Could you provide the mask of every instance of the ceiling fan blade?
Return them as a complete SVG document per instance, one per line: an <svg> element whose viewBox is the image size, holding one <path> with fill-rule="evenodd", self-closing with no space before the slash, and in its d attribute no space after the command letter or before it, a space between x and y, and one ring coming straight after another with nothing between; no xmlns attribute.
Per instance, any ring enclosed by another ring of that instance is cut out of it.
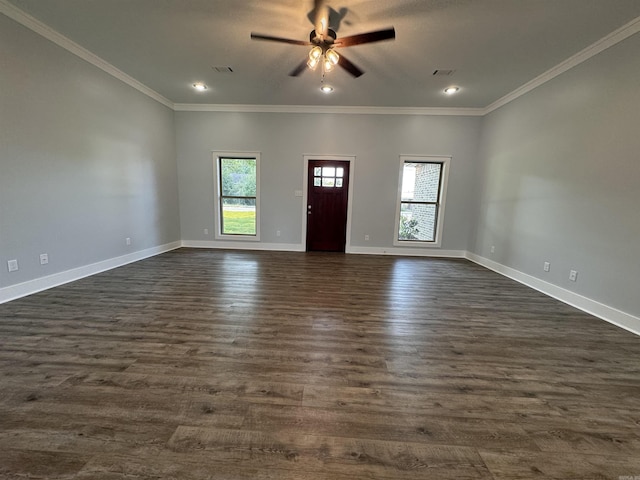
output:
<svg viewBox="0 0 640 480"><path fill-rule="evenodd" d="M256 40L272 41L275 42L308 46L312 44L307 41L303 41L273 36L254 33L252 31L251 35L251 39Z"/></svg>
<svg viewBox="0 0 640 480"><path fill-rule="evenodd" d="M362 70L350 61L344 57L341 53L338 62L338 64L354 77L357 78L364 74Z"/></svg>
<svg viewBox="0 0 640 480"><path fill-rule="evenodd" d="M339 38L335 43L335 47L344 47L393 39L395 38L395 29L392 27L387 29L355 35Z"/></svg>
<svg viewBox="0 0 640 480"><path fill-rule="evenodd" d="M307 60L305 59L295 68L289 74L289 76L296 77L300 75L307 67Z"/></svg>

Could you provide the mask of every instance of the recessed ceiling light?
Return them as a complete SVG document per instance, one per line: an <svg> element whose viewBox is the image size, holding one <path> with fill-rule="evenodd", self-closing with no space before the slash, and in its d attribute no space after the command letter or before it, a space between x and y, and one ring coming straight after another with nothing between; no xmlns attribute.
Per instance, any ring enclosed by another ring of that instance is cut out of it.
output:
<svg viewBox="0 0 640 480"><path fill-rule="evenodd" d="M328 94L329 93L330 93L334 90L333 87L332 87L328 85L324 85L321 87L321 91Z"/></svg>
<svg viewBox="0 0 640 480"><path fill-rule="evenodd" d="M451 95L456 93L459 91L459 87L454 86L450 86L445 89L444 92L445 93L449 95Z"/></svg>
<svg viewBox="0 0 640 480"><path fill-rule="evenodd" d="M198 91L202 92L206 90L207 90L207 86L203 83L199 82L193 84L193 88Z"/></svg>

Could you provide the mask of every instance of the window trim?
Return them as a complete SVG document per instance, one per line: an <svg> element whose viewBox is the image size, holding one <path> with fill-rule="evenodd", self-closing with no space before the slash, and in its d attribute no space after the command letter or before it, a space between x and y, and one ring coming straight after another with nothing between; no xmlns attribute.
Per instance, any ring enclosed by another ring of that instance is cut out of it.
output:
<svg viewBox="0 0 640 480"><path fill-rule="evenodd" d="M431 155L427 156L417 155L401 155L399 162L399 172L394 231L393 246L423 247L421 248L441 248L442 237L445 215L445 205L451 156L435 156ZM407 202L402 202L402 188L404 168L405 163L439 163L442 165L436 214L436 228L434 241L399 240L399 231L401 204Z"/></svg>
<svg viewBox="0 0 640 480"><path fill-rule="evenodd" d="M260 241L260 176L261 152L241 152L215 151L213 154L215 210L214 208L215 238L217 240L248 241ZM256 235L238 234L222 234L222 211L221 166L221 160L225 158L236 159L256 159Z"/></svg>

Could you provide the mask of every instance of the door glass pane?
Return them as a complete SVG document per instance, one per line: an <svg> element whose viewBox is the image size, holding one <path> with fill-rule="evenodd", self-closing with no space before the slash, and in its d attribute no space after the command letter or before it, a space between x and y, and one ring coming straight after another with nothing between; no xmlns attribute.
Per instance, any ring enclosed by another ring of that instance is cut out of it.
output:
<svg viewBox="0 0 640 480"><path fill-rule="evenodd" d="M436 209L436 205L414 204L401 203L400 222L399 226L398 239L409 241L424 241L431 242L435 241Z"/></svg>
<svg viewBox="0 0 640 480"><path fill-rule="evenodd" d="M341 178L337 178L336 181L336 187L342 187L343 185L343 179Z"/></svg>
<svg viewBox="0 0 640 480"><path fill-rule="evenodd" d="M222 234L256 235L256 199L238 199L222 198Z"/></svg>
<svg viewBox="0 0 640 480"><path fill-rule="evenodd" d="M316 187L320 187L322 183L322 182L320 177L314 177L314 186Z"/></svg>
<svg viewBox="0 0 640 480"><path fill-rule="evenodd" d="M343 177L344 175L344 169L342 167L338 167L336 170L336 177Z"/></svg>
<svg viewBox="0 0 640 480"><path fill-rule="evenodd" d="M320 167L314 167L314 176L321 176L322 174L322 168Z"/></svg>
<svg viewBox="0 0 640 480"><path fill-rule="evenodd" d="M335 183L335 178L329 178L323 177L322 180L322 186L325 187L334 187Z"/></svg>
<svg viewBox="0 0 640 480"><path fill-rule="evenodd" d="M323 173L322 173L324 177L335 177L335 167L323 167L322 169Z"/></svg>
<svg viewBox="0 0 640 480"><path fill-rule="evenodd" d="M442 171L442 164L438 163L414 162L404 164L402 182L402 200L406 200L430 202L437 202L438 198L440 179Z"/></svg>

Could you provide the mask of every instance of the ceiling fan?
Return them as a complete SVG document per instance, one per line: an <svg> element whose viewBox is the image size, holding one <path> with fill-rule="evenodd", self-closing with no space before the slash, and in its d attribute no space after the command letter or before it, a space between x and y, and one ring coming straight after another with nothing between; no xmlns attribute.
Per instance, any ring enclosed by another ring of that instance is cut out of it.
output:
<svg viewBox="0 0 640 480"><path fill-rule="evenodd" d="M289 73L290 76L298 76L308 67L314 71L320 64L323 74L332 70L337 65L343 68L354 77L359 77L364 73L360 68L350 61L343 55L337 53L335 49L345 47L394 39L395 31L393 27L385 29L339 38L329 24L330 16L329 8L325 5L324 0L315 0L311 18L315 18L314 27L310 34L308 41L298 40L256 33L252 32L250 37L254 40L270 41L312 47L307 58Z"/></svg>

